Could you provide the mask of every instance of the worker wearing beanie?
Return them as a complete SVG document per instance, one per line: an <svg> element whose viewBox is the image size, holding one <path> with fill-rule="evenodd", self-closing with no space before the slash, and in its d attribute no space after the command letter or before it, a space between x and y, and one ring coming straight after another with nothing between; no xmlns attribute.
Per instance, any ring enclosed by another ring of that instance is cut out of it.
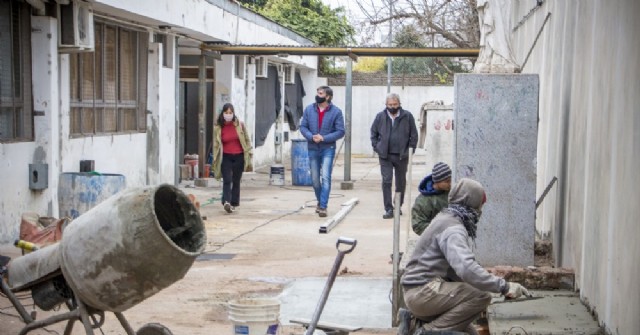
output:
<svg viewBox="0 0 640 335"><path fill-rule="evenodd" d="M420 236L434 218L442 209L447 207L448 203L448 196L451 185L451 169L446 163L438 162L433 166L432 173L424 178L420 183L418 189L420 194L416 199L412 209L412 215L411 219L413 231Z"/></svg>

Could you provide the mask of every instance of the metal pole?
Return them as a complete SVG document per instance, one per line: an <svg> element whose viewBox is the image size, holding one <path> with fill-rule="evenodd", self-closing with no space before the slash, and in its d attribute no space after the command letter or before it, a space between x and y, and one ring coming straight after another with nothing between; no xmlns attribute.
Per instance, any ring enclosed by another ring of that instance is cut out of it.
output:
<svg viewBox="0 0 640 335"><path fill-rule="evenodd" d="M388 46L392 48L392 38L393 30L392 26L393 8L393 0L389 0L389 8L390 12L389 23L389 27ZM392 64L392 57L389 56L387 59L387 93L391 93L391 86Z"/></svg>
<svg viewBox="0 0 640 335"><path fill-rule="evenodd" d="M399 279L399 250L400 218L401 192L396 192L394 199L394 214L393 237L393 257L392 261L393 265L392 275L393 273L392 290L392 326L394 327L398 325L397 312L399 308Z"/></svg>
<svg viewBox="0 0 640 335"><path fill-rule="evenodd" d="M408 169L407 173L408 175L407 179L406 188L408 188L407 192L407 196L408 202L407 211L410 215L407 215L406 234L405 252L408 245L409 238L410 234L411 221L412 203L412 164L413 155L412 148L409 148L408 165Z"/></svg>
<svg viewBox="0 0 640 335"><path fill-rule="evenodd" d="M345 103L345 133L344 144L345 148L344 157L344 181L351 181L351 155L352 125L352 58L348 56L347 65L346 80Z"/></svg>
<svg viewBox="0 0 640 335"><path fill-rule="evenodd" d="M175 97L175 128L174 133L176 146L175 147L175 161L176 159L174 170L174 184L179 185L181 178L181 173L179 165L184 163L183 159L184 153L181 148L184 148L184 141L183 132L181 131L184 120L184 113L182 112L180 107L184 100L182 99L181 92L181 87L179 71L179 63L180 57L178 47L178 37L174 37L174 50L173 48L174 56L174 67L175 71L174 80L175 87L174 91Z"/></svg>
<svg viewBox="0 0 640 335"><path fill-rule="evenodd" d="M207 100L206 93L206 56L202 50L200 57L199 68L199 92L198 96L199 100L198 127L198 151L199 155L198 166L200 172L204 171L204 163L206 159L206 120L206 104ZM200 178L197 174L194 178Z"/></svg>

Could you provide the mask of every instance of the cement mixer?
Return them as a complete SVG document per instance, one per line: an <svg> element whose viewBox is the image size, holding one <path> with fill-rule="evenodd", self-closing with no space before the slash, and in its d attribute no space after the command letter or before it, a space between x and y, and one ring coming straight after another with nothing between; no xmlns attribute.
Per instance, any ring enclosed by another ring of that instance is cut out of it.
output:
<svg viewBox="0 0 640 335"><path fill-rule="evenodd" d="M64 334L71 334L76 321L81 322L87 335L94 335L94 330L104 325L104 312L113 312L128 335L171 335L166 327L156 323L149 323L135 332L122 313L183 278L206 245L206 234L200 214L186 195L174 186L161 185L156 187L134 188L123 191L111 197L69 223L63 230L62 239L58 242L12 260L0 255L0 289L9 299L26 325L19 335L60 322L67 322ZM46 312L64 304L69 311L36 321L16 297L16 293L30 291L35 305Z"/></svg>

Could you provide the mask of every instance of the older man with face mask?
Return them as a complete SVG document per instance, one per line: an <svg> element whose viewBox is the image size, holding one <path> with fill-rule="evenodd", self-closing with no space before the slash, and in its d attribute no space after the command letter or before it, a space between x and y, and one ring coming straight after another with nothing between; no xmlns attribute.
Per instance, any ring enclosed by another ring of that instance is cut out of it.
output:
<svg viewBox="0 0 640 335"><path fill-rule="evenodd" d="M438 214L417 241L414 251L401 280L406 305L411 314L401 309L400 321L405 333L412 313L415 318L426 322L414 331L412 335L423 335L435 330L450 331L464 331L470 334L477 334L471 323L485 310L492 300L489 292L504 294L506 298L517 298L523 295L529 295L528 290L516 282L507 282L502 278L492 275L477 263L470 243L476 239L477 226L482 207L486 200L485 192L481 184L471 179L463 178L451 188L449 195L449 205Z"/></svg>
<svg viewBox="0 0 640 335"><path fill-rule="evenodd" d="M408 111L402 108L399 95L391 92L386 99L386 108L377 114L371 127L370 132L371 142L374 152L378 153L382 178L382 185L384 209L383 219L390 219L394 217L394 210L391 192L393 178L395 173L395 191L401 193L400 206L403 203L406 184L406 176L408 164L409 150L415 151L418 140L418 133L413 115Z"/></svg>

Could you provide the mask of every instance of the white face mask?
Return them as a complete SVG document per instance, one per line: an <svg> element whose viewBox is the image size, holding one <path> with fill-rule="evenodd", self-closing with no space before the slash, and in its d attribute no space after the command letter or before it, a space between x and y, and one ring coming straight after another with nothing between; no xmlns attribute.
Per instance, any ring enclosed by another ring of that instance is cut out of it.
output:
<svg viewBox="0 0 640 335"><path fill-rule="evenodd" d="M229 122L233 120L234 115L232 114L223 114L224 120L227 122Z"/></svg>

